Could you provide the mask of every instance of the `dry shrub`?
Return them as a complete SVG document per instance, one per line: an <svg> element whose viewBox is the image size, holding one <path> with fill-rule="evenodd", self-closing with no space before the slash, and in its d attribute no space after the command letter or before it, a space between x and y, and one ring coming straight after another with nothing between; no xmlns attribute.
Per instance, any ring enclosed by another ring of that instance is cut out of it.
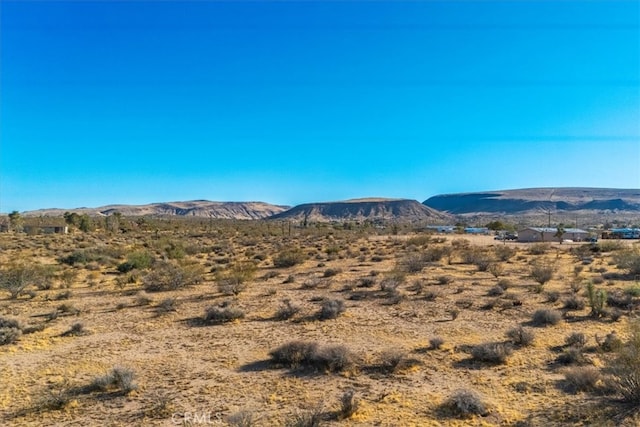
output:
<svg viewBox="0 0 640 427"><path fill-rule="evenodd" d="M217 273L216 278L219 292L225 295L238 295L246 289L246 283L254 278L256 270L256 265L252 262L239 262L227 269Z"/></svg>
<svg viewBox="0 0 640 427"><path fill-rule="evenodd" d="M471 390L459 389L453 393L451 397L442 404L442 409L457 417L464 418L468 418L475 415L483 416L488 414L488 406L483 400L482 396L476 392Z"/></svg>
<svg viewBox="0 0 640 427"><path fill-rule="evenodd" d="M336 416L337 420L342 420L351 418L357 411L359 407L359 400L356 398L354 390L348 390L341 396L340 401L340 407Z"/></svg>
<svg viewBox="0 0 640 427"><path fill-rule="evenodd" d="M471 351L471 354L474 360L492 364L504 364L512 353L512 349L509 344L498 342L493 342L489 343L485 343L474 346Z"/></svg>
<svg viewBox="0 0 640 427"><path fill-rule="evenodd" d="M245 314L244 311L227 303L224 303L220 306L212 306L207 308L204 315L203 320L205 324L214 325L218 324L227 323L239 319L244 318Z"/></svg>
<svg viewBox="0 0 640 427"><path fill-rule="evenodd" d="M617 349L617 354L615 358L611 359L608 365L608 371L612 374L614 387L617 392L622 396L624 400L632 404L636 409L640 408L640 322L636 320L629 325L630 333L629 339L624 345L620 345Z"/></svg>
<svg viewBox="0 0 640 427"><path fill-rule="evenodd" d="M305 261L305 257L301 250L295 249L287 249L282 251L281 251L274 257L273 261L275 268L285 268L292 267Z"/></svg>
<svg viewBox="0 0 640 427"><path fill-rule="evenodd" d="M441 348L444 343L445 342L443 338L435 336L428 340L430 345L429 348L433 350L437 350Z"/></svg>
<svg viewBox="0 0 640 427"><path fill-rule="evenodd" d="M269 353L272 363L281 366L289 368L310 368L316 370L322 370L328 372L337 372L349 370L355 367L355 357L347 347L340 345L321 347L316 343L299 341L293 341L279 347Z"/></svg>
<svg viewBox="0 0 640 427"><path fill-rule="evenodd" d="M547 309L539 309L533 314L532 321L534 325L538 326L542 326L553 325L557 324L561 321L562 317L562 313L557 310Z"/></svg>
<svg viewBox="0 0 640 427"><path fill-rule="evenodd" d="M583 365L591 363L585 356L581 347L571 346L563 351L556 359L556 362L563 365Z"/></svg>
<svg viewBox="0 0 640 427"><path fill-rule="evenodd" d="M601 377L600 371L596 368L592 366L584 366L580 367L575 367L569 368L565 371L564 376L570 391L576 392L593 390Z"/></svg>
<svg viewBox="0 0 640 427"><path fill-rule="evenodd" d="M536 244L532 244L529 248L529 253L533 255L542 255L546 253L550 250L551 246L550 244L546 243L534 243Z"/></svg>
<svg viewBox="0 0 640 427"><path fill-rule="evenodd" d="M318 314L318 319L323 320L334 319L340 316L345 310L344 301L337 299L325 299L321 304L321 308Z"/></svg>
<svg viewBox="0 0 640 427"><path fill-rule="evenodd" d="M135 382L135 373L132 369L121 367L114 367L109 373L101 377L96 378L87 388L87 392L96 391L104 392L113 391L119 391L124 394L128 394L138 388L137 384Z"/></svg>
<svg viewBox="0 0 640 427"><path fill-rule="evenodd" d="M576 295L571 295L571 296L566 299L565 299L564 303L563 308L567 310L582 310L585 308L586 304L584 300Z"/></svg>
<svg viewBox="0 0 640 427"><path fill-rule="evenodd" d="M525 329L521 326L518 326L507 331L506 335L509 340L515 345L521 347L529 346L533 344L535 338L535 334L531 330Z"/></svg>
<svg viewBox="0 0 640 427"><path fill-rule="evenodd" d="M300 306L292 304L289 299L283 299L282 302L275 315L275 318L279 320L286 320L291 318L297 314L301 310Z"/></svg>
<svg viewBox="0 0 640 427"><path fill-rule="evenodd" d="M176 264L172 262L157 263L154 269L142 278L143 285L146 291L154 292L174 290L199 283L202 279L204 271L202 267L198 264Z"/></svg>
<svg viewBox="0 0 640 427"><path fill-rule="evenodd" d="M318 344L313 342L296 341L292 341L273 350L269 353L272 363L289 368L295 368L312 363L313 360L318 349Z"/></svg>
<svg viewBox="0 0 640 427"><path fill-rule="evenodd" d="M587 336L584 333L580 332L574 332L565 338L565 345L574 347L581 348L585 346L588 340Z"/></svg>
<svg viewBox="0 0 640 427"><path fill-rule="evenodd" d="M537 262L532 265L531 268L530 274L533 279L542 286L553 278L553 274L555 269L553 265L543 262Z"/></svg>

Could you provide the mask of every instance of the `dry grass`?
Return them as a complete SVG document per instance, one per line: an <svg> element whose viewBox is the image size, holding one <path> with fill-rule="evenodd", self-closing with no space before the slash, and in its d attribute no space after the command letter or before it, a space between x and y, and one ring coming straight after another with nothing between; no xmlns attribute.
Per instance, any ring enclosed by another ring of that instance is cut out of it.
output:
<svg viewBox="0 0 640 427"><path fill-rule="evenodd" d="M172 415L208 414L213 421L235 425L282 426L318 421L324 425L546 425L613 425L602 410L607 400L597 396L604 379L600 372L627 340L626 324L640 302L636 284L614 263L617 250L588 254L592 261L582 269L584 257L573 254L571 244L538 246L497 243L483 236L438 240L418 234L390 236L371 228L349 230L329 226L289 229L270 222L162 221L133 226L124 234L103 233L38 236L0 234L0 263L8 266L13 259L27 260L49 271L46 283L33 281L18 294L0 291L0 319L5 319L6 343L0 346L0 425L37 425L45 418L49 424L102 425L107 418L112 425L172 425ZM608 304L620 306L619 320L589 315L592 307L565 303L572 298L587 298L569 285L602 276L603 268L612 278L597 287L606 290ZM101 392L77 393L116 366L127 366L120 382L107 378ZM532 265L547 265L553 257L553 276L543 284L545 293L535 293ZM576 347L586 363L556 364L558 357ZM63 292L66 301L55 300Z"/></svg>

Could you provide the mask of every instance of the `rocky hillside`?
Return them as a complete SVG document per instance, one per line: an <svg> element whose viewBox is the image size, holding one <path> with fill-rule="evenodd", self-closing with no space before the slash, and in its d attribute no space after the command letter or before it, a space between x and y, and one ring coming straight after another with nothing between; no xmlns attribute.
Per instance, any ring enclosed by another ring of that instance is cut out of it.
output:
<svg viewBox="0 0 640 427"><path fill-rule="evenodd" d="M525 189L495 191L476 193L466 193L439 195L428 199L423 203L429 207L456 215L501 214L532 214L544 211L563 212L591 212L595 213L612 212L631 212L640 213L640 189L569 188L533 188Z"/></svg>
<svg viewBox="0 0 640 427"><path fill-rule="evenodd" d="M57 209L48 209L26 212L24 216L61 216L67 211L94 216L107 215L118 212L126 216L160 216L169 215L202 217L220 219L238 219L245 220L266 218L284 211L289 207L268 204L263 202L215 202L203 200L180 202L158 203L143 205L110 205L97 208Z"/></svg>
<svg viewBox="0 0 640 427"><path fill-rule="evenodd" d="M298 205L282 213L275 215L270 219L281 219L318 222L339 221L349 220L354 221L363 221L367 220L376 221L392 220L409 222L418 221L446 222L452 220L449 215L435 210L424 205L415 200L401 199L365 198L334 202L313 203Z"/></svg>

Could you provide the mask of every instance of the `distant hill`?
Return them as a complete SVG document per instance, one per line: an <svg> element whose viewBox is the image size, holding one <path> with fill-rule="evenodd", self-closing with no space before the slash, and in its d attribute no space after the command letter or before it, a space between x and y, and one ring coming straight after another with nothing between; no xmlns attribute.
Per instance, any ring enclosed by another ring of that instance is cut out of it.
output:
<svg viewBox="0 0 640 427"><path fill-rule="evenodd" d="M422 204L415 200L401 199L368 198L341 201L303 204L296 206L284 212L274 215L269 219L283 219L305 221L322 222L352 220L353 221L376 220L419 221L426 220L436 222L450 221L452 219L450 215L437 211Z"/></svg>
<svg viewBox="0 0 640 427"><path fill-rule="evenodd" d="M195 201L156 203L144 205L111 205L95 208L59 209L44 209L26 212L24 216L61 216L66 212L75 212L79 214L87 214L93 216L106 216L116 212L126 216L162 216L169 215L202 217L218 219L239 219L243 220L262 219L284 211L289 207L281 206L260 202L217 202L202 200Z"/></svg>
<svg viewBox="0 0 640 427"><path fill-rule="evenodd" d="M640 214L640 189L569 188L531 188L471 193L448 194L431 197L424 202L426 206L456 215L502 214L507 215L538 214L542 211L591 213L595 214L607 212L626 212Z"/></svg>

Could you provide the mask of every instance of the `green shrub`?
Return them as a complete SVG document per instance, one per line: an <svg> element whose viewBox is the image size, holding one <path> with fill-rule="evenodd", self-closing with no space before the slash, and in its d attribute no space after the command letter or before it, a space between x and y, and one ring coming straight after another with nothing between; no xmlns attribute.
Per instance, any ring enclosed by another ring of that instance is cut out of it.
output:
<svg viewBox="0 0 640 427"><path fill-rule="evenodd" d="M495 255L498 260L503 262L507 261L511 258L516 254L516 249L503 245L501 245L496 247L495 246L494 251Z"/></svg>
<svg viewBox="0 0 640 427"><path fill-rule="evenodd" d="M199 283L202 279L203 275L203 268L198 264L187 264L181 265L170 262L162 262L155 266L154 269L142 278L143 285L145 290L150 292L167 291L174 290Z"/></svg>
<svg viewBox="0 0 640 427"><path fill-rule="evenodd" d="M636 247L635 248L626 250L619 252L614 255L614 261L618 268L625 270L632 275L640 275L640 248Z"/></svg>
<svg viewBox="0 0 640 427"><path fill-rule="evenodd" d="M288 249L280 252L274 257L273 261L275 268L284 268L291 267L304 262L305 258L304 254L300 250L296 249Z"/></svg>
<svg viewBox="0 0 640 427"><path fill-rule="evenodd" d="M532 278L538 283L542 286L553 278L554 266L546 263L534 263L531 267L531 271L530 273Z"/></svg>
<svg viewBox="0 0 640 427"><path fill-rule="evenodd" d="M607 313L605 307L606 307L607 297L606 291L600 289L596 289L594 283L590 281L587 285L587 296L591 310L591 316L597 318L604 317Z"/></svg>
<svg viewBox="0 0 640 427"><path fill-rule="evenodd" d="M229 268L218 273L216 278L218 285L218 290L225 295L238 295L246 289L246 283L254 278L257 269L255 264L252 262L240 262L233 265Z"/></svg>
<svg viewBox="0 0 640 427"><path fill-rule="evenodd" d="M0 290L4 290L10 293L11 299L16 299L25 291L28 286L36 285L40 279L40 272L39 267L21 262L15 262L2 267L0 270Z"/></svg>
<svg viewBox="0 0 640 427"><path fill-rule="evenodd" d="M137 251L130 253L127 257L127 261L122 263L117 266L118 271L122 273L126 273L131 271L135 269L145 269L150 268L154 260L153 256L150 252L142 250L143 251Z"/></svg>

